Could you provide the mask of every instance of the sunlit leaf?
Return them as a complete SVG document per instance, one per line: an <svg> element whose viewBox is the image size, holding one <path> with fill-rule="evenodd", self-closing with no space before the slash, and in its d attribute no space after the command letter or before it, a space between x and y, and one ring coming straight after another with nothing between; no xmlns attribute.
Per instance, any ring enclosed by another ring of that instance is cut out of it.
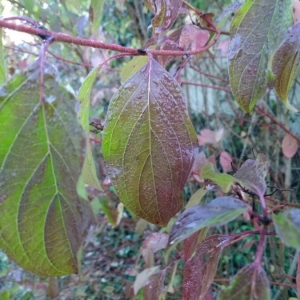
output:
<svg viewBox="0 0 300 300"><path fill-rule="evenodd" d="M299 38L300 30L300 23L293 26L275 53L273 59L272 70L275 76L275 90L278 96L283 102L287 108L294 112L298 111L289 103L288 98L289 93L294 82L300 71L300 56L299 58L300 44Z"/></svg>
<svg viewBox="0 0 300 300"><path fill-rule="evenodd" d="M247 159L242 165L238 171L233 175L240 183L243 187L247 188L256 194L261 197L265 194L267 186L266 185L265 178L267 174L268 168L268 162L267 158L263 153L259 153L256 160L251 159Z"/></svg>
<svg viewBox="0 0 300 300"><path fill-rule="evenodd" d="M91 0L90 9L90 18L92 22L92 31L93 35L97 36L100 25L103 12L103 10L104 0Z"/></svg>
<svg viewBox="0 0 300 300"><path fill-rule="evenodd" d="M200 178L205 179L209 179L211 180L221 188L224 193L228 193L233 183L235 182L235 178L230 175L222 173L219 173L211 162L209 162L203 166L200 172Z"/></svg>
<svg viewBox="0 0 300 300"><path fill-rule="evenodd" d="M139 292L138 291L146 285L149 278L154 274L158 272L159 268L160 267L155 266L150 268L145 269L140 273L138 274L136 278L133 286L135 295Z"/></svg>
<svg viewBox="0 0 300 300"><path fill-rule="evenodd" d="M276 231L280 238L287 246L294 247L300 249L300 209L291 209L277 215L273 214L273 218L274 224Z"/></svg>
<svg viewBox="0 0 300 300"><path fill-rule="evenodd" d="M127 63L125 64L120 73L122 82L124 82L132 76L144 66L148 61L148 56L138 56L136 57L135 57Z"/></svg>
<svg viewBox="0 0 300 300"><path fill-rule="evenodd" d="M153 300L160 299L160 295L162 294L164 286L164 281L166 273L166 270L162 270L162 271L156 273L150 276L145 286L144 287L144 295L143 293L144 298L142 299L147 300Z"/></svg>
<svg viewBox="0 0 300 300"><path fill-rule="evenodd" d="M145 4L148 8L150 10L155 14L154 18L152 19L152 23L153 29L155 33L160 33L171 28L175 21L182 5L182 0L144 0Z"/></svg>
<svg viewBox="0 0 300 300"><path fill-rule="evenodd" d="M75 109L76 99L56 81L57 75L50 65L45 66L45 103L40 103L40 74L38 64L34 64L29 71L18 75L11 80L0 90L0 117L1 121L0 132L1 139L0 152L0 246L10 257L25 269L43 276L60 276L72 273L76 273L78 269L76 256L92 217L92 213L88 202L79 198L76 192L76 188L82 165L85 141L85 136L77 120Z"/></svg>
<svg viewBox="0 0 300 300"><path fill-rule="evenodd" d="M237 274L229 286L222 290L221 289L219 300L271 300L271 294L269 281L267 276L264 270L261 266L257 266L253 263L242 268ZM253 276L255 271L257 275Z"/></svg>
<svg viewBox="0 0 300 300"><path fill-rule="evenodd" d="M184 270L183 291L183 299L185 300L196 299L203 300L214 278L218 264L221 253L228 239L228 236L218 235L214 235L208 237L197 246L196 250L195 255L188 260L185 264Z"/></svg>
<svg viewBox="0 0 300 300"><path fill-rule="evenodd" d="M148 64L134 75L120 88L111 101L104 129L102 147L104 157L107 164L109 174L112 179L120 198L127 208L131 210L137 215L152 223L166 225L173 216L179 211L183 204L182 199L182 190L188 178L193 162L197 141L196 134L187 114L185 103L180 87L171 75L162 68L156 61L151 59Z"/></svg>
<svg viewBox="0 0 300 300"><path fill-rule="evenodd" d="M298 143L296 139L290 135L288 134L286 134L282 142L282 149L284 156L288 158L292 158L297 152L298 148Z"/></svg>
<svg viewBox="0 0 300 300"><path fill-rule="evenodd" d="M197 190L192 196L188 202L185 208L186 208L186 209L195 205L198 205L202 199L205 195L207 191L206 189L202 188L201 188Z"/></svg>
<svg viewBox="0 0 300 300"><path fill-rule="evenodd" d="M291 0L246 0L236 14L232 22L230 31L231 41L229 53L229 73L232 92L235 99L246 113L251 113L255 105L264 95L266 91L268 83L268 72L271 58L282 39L288 27L292 25L292 5Z"/></svg>
<svg viewBox="0 0 300 300"><path fill-rule="evenodd" d="M0 87L6 80L6 63L5 63L3 47L2 42L2 29L0 29Z"/></svg>
<svg viewBox="0 0 300 300"><path fill-rule="evenodd" d="M178 218L176 222L173 226L170 235L170 244L181 241L200 229L209 226L220 226L228 223L233 220L244 212L248 210L248 206L243 202L236 198L223 196L225 197L219 197L204 205L193 206L183 212Z"/></svg>

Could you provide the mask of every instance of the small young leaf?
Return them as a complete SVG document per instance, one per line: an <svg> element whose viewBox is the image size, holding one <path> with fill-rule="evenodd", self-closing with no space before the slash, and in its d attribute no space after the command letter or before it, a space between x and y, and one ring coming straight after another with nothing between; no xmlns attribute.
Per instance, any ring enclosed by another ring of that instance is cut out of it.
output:
<svg viewBox="0 0 300 300"><path fill-rule="evenodd" d="M192 173L197 174L199 174L202 168L208 161L204 152L202 151L198 153L194 161L194 163L192 169Z"/></svg>
<svg viewBox="0 0 300 300"><path fill-rule="evenodd" d="M164 283L166 272L165 268L164 270L163 270L152 275L151 275L147 281L146 286L145 284L143 294L144 296L143 300L153 300L160 299L160 297L163 291L164 285Z"/></svg>
<svg viewBox="0 0 300 300"><path fill-rule="evenodd" d="M232 169L232 159L231 155L227 152L226 151L222 151L220 155L220 163L224 172L230 172Z"/></svg>
<svg viewBox="0 0 300 300"><path fill-rule="evenodd" d="M276 231L280 238L287 246L294 247L300 249L300 209L291 209L277 215L273 214L273 218L274 224Z"/></svg>
<svg viewBox="0 0 300 300"><path fill-rule="evenodd" d="M193 206L183 212L178 218L176 222L173 226L170 235L170 243L172 244L180 241L186 238L202 228L209 226L220 226L228 223L236 218L244 212L248 210L248 207L245 203L238 199L233 197L228 197L219 197L204 205Z"/></svg>
<svg viewBox="0 0 300 300"><path fill-rule="evenodd" d="M125 64L120 73L121 79L123 83L127 80L137 72L146 64L147 64L149 59L148 56L136 56L138 57L134 57L132 60Z"/></svg>
<svg viewBox="0 0 300 300"><path fill-rule="evenodd" d="M299 38L300 30L300 23L293 26L277 50L274 55L273 61L272 70L275 76L275 90L278 96L283 102L287 108L294 112L298 111L289 103L288 98L289 93L294 82L300 71L300 56L299 58L300 44Z"/></svg>
<svg viewBox="0 0 300 300"><path fill-rule="evenodd" d="M256 271L257 266L253 263L242 268L237 274L229 286L222 290L221 289L219 300L271 300L271 296L270 285L268 278L264 270L260 265ZM255 271L257 276L253 276ZM255 281L252 279L255 278Z"/></svg>
<svg viewBox="0 0 300 300"><path fill-rule="evenodd" d="M123 211L123 206L120 202L117 208L111 205L110 200L107 196L100 196L100 197L93 200L94 201L96 202L95 205L98 209L98 205L99 207L103 212L106 216L109 223L114 227L116 227L119 223L122 217Z"/></svg>
<svg viewBox="0 0 300 300"><path fill-rule="evenodd" d="M291 0L246 0L236 14L232 22L230 31L231 41L229 53L228 57L229 61L229 75L232 92L235 99L246 113L251 113L255 105L264 95L266 91L268 83L268 77L267 79L269 61L277 47L281 41L288 27L292 25L292 5Z"/></svg>
<svg viewBox="0 0 300 300"><path fill-rule="evenodd" d="M182 0L144 0L145 4L148 8L150 10L156 14L152 20L152 24L154 32L155 33L160 33L171 28L175 21L182 5Z"/></svg>
<svg viewBox="0 0 300 300"><path fill-rule="evenodd" d="M91 0L90 9L90 18L92 22L92 34L95 36L97 36L100 25L103 12L103 10L104 0Z"/></svg>
<svg viewBox="0 0 300 300"><path fill-rule="evenodd" d="M198 205L202 199L205 195L207 191L206 189L202 188L201 188L197 190L192 196L188 202L185 208L187 209L195 205Z"/></svg>
<svg viewBox="0 0 300 300"><path fill-rule="evenodd" d="M75 110L76 98L57 82L55 68L50 65L45 65L45 102L40 101L40 69L38 64L34 64L31 68L24 73L19 74L5 84L0 93L0 117L1 121L0 132L1 139L0 148L0 246L8 255L13 260L25 269L43 276L55 277L78 272L77 252L92 220L92 212L88 202L80 198L76 192L77 183L80 176L82 166L85 141L85 135L78 121Z"/></svg>
<svg viewBox="0 0 300 300"><path fill-rule="evenodd" d="M145 269L140 273L138 274L136 278L133 286L135 295L139 292L138 291L146 285L149 278L154 274L158 272L159 268L160 267L155 266L150 268Z"/></svg>
<svg viewBox="0 0 300 300"><path fill-rule="evenodd" d="M201 130L200 135L198 135L198 142L201 147L201 145L210 144L217 144L222 138L224 134L224 129L222 128L216 131L213 131L209 129L205 129Z"/></svg>
<svg viewBox="0 0 300 300"><path fill-rule="evenodd" d="M199 244L196 249L195 255L188 260L185 264L184 270L183 291L183 299L186 300L195 299L204 300L206 294L209 289L214 278L221 253L228 239L228 236L218 235L214 235L208 237Z"/></svg>
<svg viewBox="0 0 300 300"><path fill-rule="evenodd" d="M290 135L288 134L286 134L282 142L282 149L284 156L288 158L292 158L297 152L298 148L298 144L297 140Z"/></svg>
<svg viewBox="0 0 300 300"><path fill-rule="evenodd" d="M102 149L104 158L107 164L108 172L112 179L120 198L127 208L131 210L137 215L154 224L166 225L169 221L181 208L183 204L182 197L182 190L189 176L197 146L197 137L186 111L186 105L180 87L171 75L154 60L149 58L149 62L123 85L111 101L103 133Z"/></svg>
<svg viewBox="0 0 300 300"><path fill-rule="evenodd" d="M224 193L228 193L233 183L236 181L235 178L230 175L222 173L220 173L214 168L213 164L209 162L203 166L200 172L200 178L205 179L210 179L220 187Z"/></svg>
<svg viewBox="0 0 300 300"><path fill-rule="evenodd" d="M266 185L265 179L268 169L268 162L267 158L263 153L259 153L256 160L250 159L246 160L242 165L238 171L233 175L243 186L249 189L260 197L264 195L266 191L267 186Z"/></svg>

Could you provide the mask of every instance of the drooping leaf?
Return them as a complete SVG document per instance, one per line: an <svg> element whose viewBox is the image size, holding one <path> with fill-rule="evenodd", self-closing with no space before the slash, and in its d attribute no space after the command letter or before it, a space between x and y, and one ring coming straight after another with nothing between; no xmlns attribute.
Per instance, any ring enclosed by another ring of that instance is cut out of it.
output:
<svg viewBox="0 0 300 300"><path fill-rule="evenodd" d="M292 5L291 0L246 0L236 14L232 22L230 31L231 41L229 53L228 57L229 61L229 73L232 92L235 99L246 113L251 113L255 105L264 95L266 91L268 83L268 72L271 58L282 39L288 27L292 25Z"/></svg>
<svg viewBox="0 0 300 300"><path fill-rule="evenodd" d="M220 155L220 163L224 172L230 172L232 169L232 159L231 155L227 152L226 151L222 151Z"/></svg>
<svg viewBox="0 0 300 300"><path fill-rule="evenodd" d="M289 103L288 98L289 93L294 82L300 71L300 59L299 55L300 47L300 42L298 38L300 33L300 23L293 26L275 53L273 59L272 70L275 76L275 90L278 96L283 102L288 109L294 112L298 111Z"/></svg>
<svg viewBox="0 0 300 300"><path fill-rule="evenodd" d="M57 75L51 65L45 65L45 102L40 102L40 74L38 64L35 64L27 71L14 77L0 91L0 117L1 121L0 132L1 139L0 152L0 247L17 263L25 269L37 274L45 276L60 276L77 272L78 268L76 255L92 218L92 213L88 202L79 198L76 192L76 188L82 165L85 142L85 135L77 120L75 109L76 98L65 90L56 80Z"/></svg>
<svg viewBox="0 0 300 300"><path fill-rule="evenodd" d="M163 270L154 274L150 276L145 286L144 287L143 296L144 294L144 300L153 300L160 299L160 295L162 294L164 286L164 281L166 273L166 269Z"/></svg>
<svg viewBox="0 0 300 300"><path fill-rule="evenodd" d="M195 205L198 205L202 199L205 195L207 191L206 189L202 188L201 188L197 190L192 196L188 202L185 208L187 209Z"/></svg>
<svg viewBox="0 0 300 300"><path fill-rule="evenodd" d="M235 178L230 175L222 173L219 173L211 162L209 162L203 166L200 172L200 178L205 179L209 179L211 180L221 188L224 193L228 193L233 183L236 181Z"/></svg>
<svg viewBox="0 0 300 300"><path fill-rule="evenodd" d="M2 42L2 29L0 29L0 87L6 80L6 63L5 63L3 47Z"/></svg>
<svg viewBox="0 0 300 300"><path fill-rule="evenodd" d="M103 10L104 0L91 0L90 8L89 15L90 13L90 18L92 22L92 32L94 36L97 36L100 25L103 12Z"/></svg>
<svg viewBox="0 0 300 300"><path fill-rule="evenodd" d="M121 77L122 82L124 82L127 80L143 67L148 61L148 56L136 56L138 57L134 57L132 60L125 64L121 71L120 75Z"/></svg>
<svg viewBox="0 0 300 300"><path fill-rule="evenodd" d="M210 226L220 226L228 223L233 220L244 212L248 210L248 206L243 202L236 198L223 196L225 197L219 197L204 205L193 206L186 210L179 216L170 233L170 244L181 241L194 233L202 228Z"/></svg>
<svg viewBox="0 0 300 300"><path fill-rule="evenodd" d="M150 10L155 14L154 18L152 20L152 24L154 33L160 33L171 28L175 21L182 5L182 0L144 0L145 4L148 8Z"/></svg>
<svg viewBox="0 0 300 300"><path fill-rule="evenodd" d="M261 266L255 267L257 266L253 263L242 268L237 274L229 286L222 290L221 289L219 300L271 300L271 296L270 285L268 278L264 270ZM255 271L257 276L253 276ZM255 281L252 280L255 279Z"/></svg>
<svg viewBox="0 0 300 300"><path fill-rule="evenodd" d="M274 224L276 231L280 238L287 246L294 247L300 249L300 209L291 209L277 215L273 214L273 218Z"/></svg>
<svg viewBox="0 0 300 300"><path fill-rule="evenodd" d="M138 291L146 285L149 278L154 274L158 272L159 268L158 266L156 266L149 268L145 269L140 273L138 274L136 278L133 286L135 295L139 292Z"/></svg>
<svg viewBox="0 0 300 300"><path fill-rule="evenodd" d="M251 159L247 159L242 165L238 171L233 175L242 185L261 197L265 194L267 186L266 185L265 178L267 174L268 168L268 162L267 158L263 153L259 153L256 160Z"/></svg>
<svg viewBox="0 0 300 300"><path fill-rule="evenodd" d="M226 21L230 16L234 16L234 15L241 6L243 4L239 2L235 2L233 3L232 3L224 9L220 16L216 19L215 23L217 26L217 27L221 28Z"/></svg>
<svg viewBox="0 0 300 300"><path fill-rule="evenodd" d="M187 114L185 103L180 87L171 75L167 72L154 60L150 59L148 63L122 86L111 101L104 129L102 147L103 155L108 167L108 172L112 179L120 198L127 208L131 210L137 215L152 223L166 225L173 216L179 211L183 204L182 199L182 190L190 173L197 144L196 134Z"/></svg>
<svg viewBox="0 0 300 300"><path fill-rule="evenodd" d="M282 142L282 150L285 157L290 158L291 158L297 153L298 149L298 143L296 139L290 135L288 134L286 134Z"/></svg>
<svg viewBox="0 0 300 300"><path fill-rule="evenodd" d="M203 300L206 294L210 287L215 275L221 253L228 239L228 236L220 235L214 235L208 237L197 246L196 250L195 255L188 260L185 264L184 270L183 291L183 299L185 300L196 299Z"/></svg>

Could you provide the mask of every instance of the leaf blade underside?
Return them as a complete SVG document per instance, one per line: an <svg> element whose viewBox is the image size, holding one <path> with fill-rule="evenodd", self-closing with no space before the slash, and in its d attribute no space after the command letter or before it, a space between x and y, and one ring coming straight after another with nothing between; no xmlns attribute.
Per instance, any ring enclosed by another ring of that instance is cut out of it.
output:
<svg viewBox="0 0 300 300"><path fill-rule="evenodd" d="M29 70L22 74L16 76L2 88L0 100L0 117L2 121L0 128L0 136L3 137L0 146L0 246L8 255L13 260L25 269L37 274L45 276L60 276L78 272L77 252L92 218L92 214L88 203L77 196L76 188L82 165L85 136L77 120L75 109L75 98L57 83L53 69L48 64L45 73L45 91L46 99L45 103L40 103L39 76L39 69L37 64Z"/></svg>
<svg viewBox="0 0 300 300"><path fill-rule="evenodd" d="M193 162L194 155L197 148L197 136L187 114L185 102L180 87L171 75L167 72L153 59L149 59L148 63L127 81L123 85L111 101L103 134L103 155L108 167L108 171L114 183L120 198L125 205L136 214L150 222L160 225L166 225L170 219L179 211L183 204L181 194L190 172Z"/></svg>

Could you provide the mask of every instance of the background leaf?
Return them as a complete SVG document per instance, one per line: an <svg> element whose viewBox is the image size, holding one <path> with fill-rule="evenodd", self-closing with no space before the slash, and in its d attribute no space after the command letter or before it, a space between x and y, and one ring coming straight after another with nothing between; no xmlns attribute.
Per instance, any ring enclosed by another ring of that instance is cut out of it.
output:
<svg viewBox="0 0 300 300"><path fill-rule="evenodd" d="M204 205L193 206L186 210L179 216L170 233L170 244L181 241L200 229L209 226L220 226L225 224L231 221L237 217L248 209L248 207L245 203L238 199L233 197L223 197L219 197Z"/></svg>
<svg viewBox="0 0 300 300"><path fill-rule="evenodd" d="M232 92L235 99L246 113L251 113L257 101L263 97L266 91L268 83L267 74L268 73L269 61L278 45L281 41L288 27L292 25L292 5L291 0L246 0L236 14L232 22L230 31L231 41L229 53L229 73Z"/></svg>
<svg viewBox="0 0 300 300"><path fill-rule="evenodd" d="M214 278L218 264L221 253L228 239L228 236L218 235L214 235L208 237L197 246L195 255L188 260L185 264L184 270L183 291L183 299L185 300L196 299L203 300Z"/></svg>
<svg viewBox="0 0 300 300"><path fill-rule="evenodd" d="M183 204L182 199L182 190L187 180L193 163L193 159L197 145L197 138L186 111L185 102L179 86L172 76L161 67L156 61L151 59L146 65L126 82L112 99L109 108L103 134L103 155L108 167L108 171L111 176L120 198L125 205L136 214L150 222L161 225L166 225L173 216L179 211Z"/></svg>
<svg viewBox="0 0 300 300"><path fill-rule="evenodd" d="M205 195L207 191L206 189L202 188L201 188L197 190L192 196L189 200L186 206L186 209L195 205L198 205L202 199Z"/></svg>
<svg viewBox="0 0 300 300"><path fill-rule="evenodd" d="M237 274L229 286L225 289L221 290L219 300L271 300L271 294L269 281L266 274L264 270L261 266L258 266L258 269L256 270L256 265L253 263L242 268ZM255 271L256 271L256 276L252 277ZM254 288L252 290L252 283ZM255 281L252 280L255 278Z"/></svg>
<svg viewBox="0 0 300 300"><path fill-rule="evenodd" d="M150 276L145 286L144 287L144 300L153 300L160 299L160 295L162 294L164 286L164 281L166 273L166 270L162 270L162 271L156 273Z"/></svg>
<svg viewBox="0 0 300 300"><path fill-rule="evenodd" d="M133 286L135 295L139 292L138 291L146 285L149 278L149 277L158 272L159 268L158 266L156 266L149 268L145 269L140 273L137 275Z"/></svg>
<svg viewBox="0 0 300 300"><path fill-rule="evenodd" d="M291 158L297 153L298 149L298 143L296 139L290 135L289 134L285 134L285 135L282 142L282 150L285 157L290 158Z"/></svg>
<svg viewBox="0 0 300 300"><path fill-rule="evenodd" d="M90 9L90 18L92 22L92 34L95 36L97 36L100 25L103 12L103 10L104 0L91 0Z"/></svg>
<svg viewBox="0 0 300 300"><path fill-rule="evenodd" d="M0 247L16 262L25 269L43 276L60 276L72 273L76 273L78 269L76 256L86 231L92 219L92 214L89 203L79 198L76 193L76 188L82 165L85 136L77 120L75 109L76 98L58 84L53 67L49 65L45 68L45 103L40 103L40 75L37 63L30 70L11 79L1 90L0 105L0 117L2 124L0 128L1 141L0 152Z"/></svg>
<svg viewBox="0 0 300 300"><path fill-rule="evenodd" d="M281 239L287 246L294 247L300 249L300 209L291 209L277 215L274 214L273 217L274 225L277 233Z"/></svg>

